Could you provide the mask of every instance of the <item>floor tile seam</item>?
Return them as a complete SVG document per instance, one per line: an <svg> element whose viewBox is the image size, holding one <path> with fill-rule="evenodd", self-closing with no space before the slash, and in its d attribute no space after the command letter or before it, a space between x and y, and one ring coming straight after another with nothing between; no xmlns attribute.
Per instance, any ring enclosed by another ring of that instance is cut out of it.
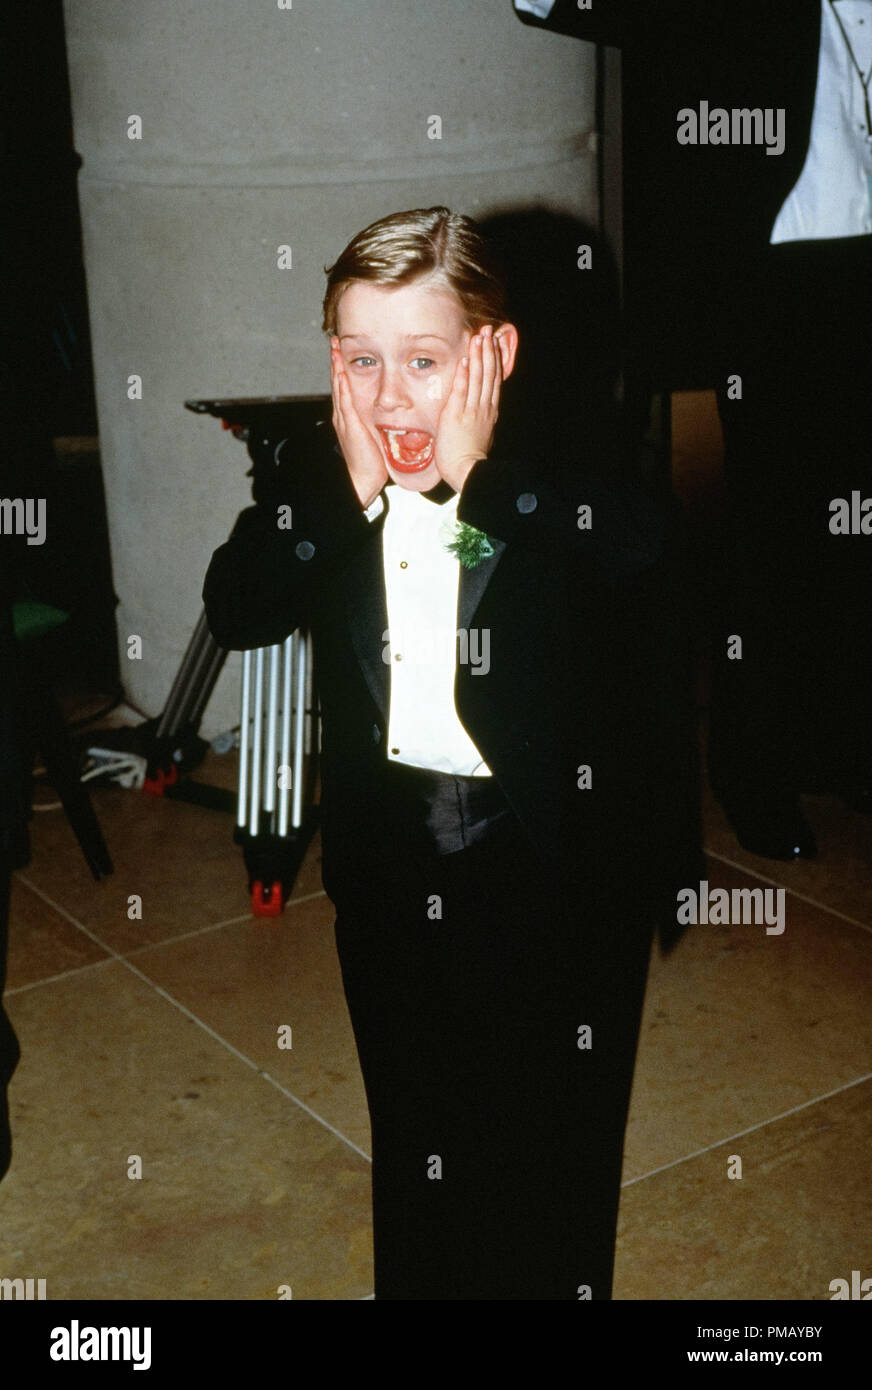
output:
<svg viewBox="0 0 872 1390"><path fill-rule="evenodd" d="M170 945L210 931L252 920L252 913L244 913L235 917L208 924L185 933L165 938L159 941L146 943L127 952L112 950L112 958L123 959L148 950L153 950L165 945ZM110 950L81 921L24 875L19 872L16 876L26 887L40 897L66 920L87 935L104 949ZM290 899L286 907L304 903L320 897L327 897L326 892L322 889L295 899ZM59 976L33 983L48 983L50 979L63 977ZM71 973L88 967L75 967Z"/></svg>
<svg viewBox="0 0 872 1390"><path fill-rule="evenodd" d="M14 879L22 883L30 890L42 899L69 922L96 940L88 928L67 909L53 899L48 894L21 871L17 871L14 875Z"/></svg>
<svg viewBox="0 0 872 1390"><path fill-rule="evenodd" d="M129 951L120 953L125 959L146 951L158 949L163 946L172 945L190 938L229 926L254 921L253 915L250 911L229 919L225 919L174 936L168 937L156 942L146 943ZM288 901L285 909L322 897L327 896L323 889Z"/></svg>
<svg viewBox="0 0 872 1390"><path fill-rule="evenodd" d="M245 1054L136 966L126 959L119 958L124 966L148 985L160 996L186 1016L258 1075L344 1143L369 1162L370 1156L322 1116L315 1111Z"/></svg>
<svg viewBox="0 0 872 1390"><path fill-rule="evenodd" d="M35 885L28 884L34 892L82 930L85 934L105 951L110 958L138 977L156 993L186 1016L252 1070L367 1161L371 1163L371 1157L361 1148L260 1067L204 1021L171 995L130 961L111 948L89 929L72 917Z"/></svg>
<svg viewBox="0 0 872 1390"><path fill-rule="evenodd" d="M161 946L183 940L203 932L249 920L247 914L228 920L159 942L145 944L127 953L115 952L100 960L92 961L80 966L53 975L42 977L19 986L8 987L4 993L4 997L9 997L69 978L98 966L104 966ZM72 925L81 930L104 949L86 927L58 906L51 905ZM48 901L36 886L22 878L22 882L36 894Z"/></svg>
<svg viewBox="0 0 872 1390"><path fill-rule="evenodd" d="M63 981L74 976L83 974L93 969L103 967L115 963L115 957L108 956L103 959L90 962L78 967L72 967L68 970L51 976L43 977L19 986L8 987L4 992L4 998L11 998L51 984Z"/></svg>
<svg viewBox="0 0 872 1390"><path fill-rule="evenodd" d="M236 917L215 923L211 923L196 929L153 942L144 943L127 951L119 952L120 957L126 959L150 950L154 950L190 939L196 936L221 929L228 926L240 924L250 919L250 914L241 914Z"/></svg>
<svg viewBox="0 0 872 1390"><path fill-rule="evenodd" d="M622 1189L626 1188L695 1159L746 1136L756 1131L781 1121L857 1086L872 1080L871 1071L823 1094L814 1097L774 1116L769 1117L731 1135L628 1180L621 1184Z"/></svg>
<svg viewBox="0 0 872 1390"><path fill-rule="evenodd" d="M739 871L759 879L765 883L784 888L789 895L815 908L825 914L833 916L868 933L872 933L872 924L865 923L813 898L778 880L770 878L760 872L712 850L704 849L705 854Z"/></svg>

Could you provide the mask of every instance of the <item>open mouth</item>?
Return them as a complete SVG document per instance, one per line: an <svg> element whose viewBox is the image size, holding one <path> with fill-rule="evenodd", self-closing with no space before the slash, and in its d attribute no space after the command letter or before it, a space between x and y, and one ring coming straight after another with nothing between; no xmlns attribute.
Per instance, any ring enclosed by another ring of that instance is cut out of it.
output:
<svg viewBox="0 0 872 1390"><path fill-rule="evenodd" d="M397 471L411 473L422 471L433 461L435 445L434 436L426 431L418 429L406 429L394 428L378 425L378 429L388 461Z"/></svg>

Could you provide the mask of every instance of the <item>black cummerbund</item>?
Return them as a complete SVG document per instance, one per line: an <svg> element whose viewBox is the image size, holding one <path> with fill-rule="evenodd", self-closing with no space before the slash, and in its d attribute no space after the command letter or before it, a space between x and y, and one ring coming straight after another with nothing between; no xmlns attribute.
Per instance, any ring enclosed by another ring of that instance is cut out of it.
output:
<svg viewBox="0 0 872 1390"><path fill-rule="evenodd" d="M455 853L485 839L496 824L513 814L494 776L455 775L389 761L383 771L384 800L386 813L396 826L398 835L412 841L417 849L441 855Z"/></svg>

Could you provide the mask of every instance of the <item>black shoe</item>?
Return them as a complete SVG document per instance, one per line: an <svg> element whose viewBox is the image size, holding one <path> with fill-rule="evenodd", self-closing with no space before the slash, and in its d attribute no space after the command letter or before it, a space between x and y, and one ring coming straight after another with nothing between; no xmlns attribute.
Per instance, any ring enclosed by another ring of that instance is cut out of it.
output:
<svg viewBox="0 0 872 1390"><path fill-rule="evenodd" d="M781 860L811 859L817 856L817 847L814 835L801 811L798 797L787 797L726 805L724 809L740 845L750 852L762 857Z"/></svg>

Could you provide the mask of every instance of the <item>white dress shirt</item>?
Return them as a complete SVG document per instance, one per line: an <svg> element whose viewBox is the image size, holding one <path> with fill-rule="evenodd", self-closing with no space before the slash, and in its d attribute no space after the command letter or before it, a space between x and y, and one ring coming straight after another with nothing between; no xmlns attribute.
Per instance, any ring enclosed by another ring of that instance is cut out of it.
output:
<svg viewBox="0 0 872 1390"><path fill-rule="evenodd" d="M872 145L867 140L864 98L859 76L853 65L830 0L822 0L819 60L809 148L801 174L777 215L769 243L866 235L872 233ZM865 78L872 64L872 0L836 0L838 15ZM786 31L783 42L790 44L790 34Z"/></svg>
<svg viewBox="0 0 872 1390"><path fill-rule="evenodd" d="M459 493L441 504L391 482L383 490L388 509L382 533L383 558L389 629L384 642L383 657L391 667L387 755L390 760L458 775L491 776L491 771L460 721L455 707L454 686L457 667L457 606L461 562L444 547L454 539Z"/></svg>

